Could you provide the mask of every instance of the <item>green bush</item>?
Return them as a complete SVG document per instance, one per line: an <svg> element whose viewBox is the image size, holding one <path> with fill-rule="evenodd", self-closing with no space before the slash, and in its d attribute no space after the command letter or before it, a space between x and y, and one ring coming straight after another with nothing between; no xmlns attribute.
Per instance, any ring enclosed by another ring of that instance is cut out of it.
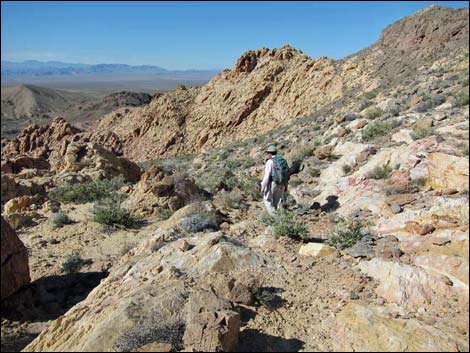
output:
<svg viewBox="0 0 470 353"><path fill-rule="evenodd" d="M386 135L390 132L391 128L391 126L387 123L379 121L375 121L370 123L362 130L362 139L366 141L372 140L373 138Z"/></svg>
<svg viewBox="0 0 470 353"><path fill-rule="evenodd" d="M312 168L310 171L310 176L315 177L315 178L320 176L321 174L321 170L317 168Z"/></svg>
<svg viewBox="0 0 470 353"><path fill-rule="evenodd" d="M285 209L281 209L276 211L274 215L265 214L262 218L262 221L267 225L273 227L275 237L286 236L295 239L306 237L308 234L308 227L304 224L300 222L296 221L295 213L291 211Z"/></svg>
<svg viewBox="0 0 470 353"><path fill-rule="evenodd" d="M370 234L368 227L368 223L364 221L359 219L347 218L339 218L336 223L334 229L330 232L328 236L328 243L338 249L343 249L351 247L355 244L366 235Z"/></svg>
<svg viewBox="0 0 470 353"><path fill-rule="evenodd" d="M342 165L342 170L344 174L345 175L346 175L350 174L353 169L350 165L346 164Z"/></svg>
<svg viewBox="0 0 470 353"><path fill-rule="evenodd" d="M158 215L159 219L162 220L166 220L170 218L174 212L171 209L167 208L163 208L159 210Z"/></svg>
<svg viewBox="0 0 470 353"><path fill-rule="evenodd" d="M430 127L424 128L425 127L421 128L416 128L411 132L410 136L411 136L413 140L417 140L421 139L434 135L436 133L434 128Z"/></svg>
<svg viewBox="0 0 470 353"><path fill-rule="evenodd" d="M82 267L86 264L86 261L82 259L80 255L76 254L71 254L73 255L68 256L62 265L62 272L66 274L70 274L74 273L79 272Z"/></svg>
<svg viewBox="0 0 470 353"><path fill-rule="evenodd" d="M83 203L96 201L109 196L109 194L121 188L124 184L124 178L121 176L108 180L99 180L84 184L77 184L58 187L51 190L48 195L51 200L53 200L64 203Z"/></svg>
<svg viewBox="0 0 470 353"><path fill-rule="evenodd" d="M303 160L307 158L312 156L314 151L314 148L308 145L305 145L300 148L300 149L292 158L292 160Z"/></svg>
<svg viewBox="0 0 470 353"><path fill-rule="evenodd" d="M374 119L379 117L383 115L384 113L384 112L381 108L377 107L369 107L364 113L365 117L368 119Z"/></svg>
<svg viewBox="0 0 470 353"><path fill-rule="evenodd" d="M94 206L93 211L94 216L92 221L105 225L113 227L121 227L130 228L134 227L138 224L138 220L133 217L128 210L122 208L120 199L117 195L113 195L108 198L103 200Z"/></svg>
<svg viewBox="0 0 470 353"><path fill-rule="evenodd" d="M367 92L364 93L364 96L368 99L372 99L376 97L377 97L378 93L378 90L374 89L374 90Z"/></svg>
<svg viewBox="0 0 470 353"><path fill-rule="evenodd" d="M59 212L53 215L52 218L52 222L54 226L54 228L61 228L65 225L71 224L73 222L72 221L68 216L68 215L61 211L59 211Z"/></svg>
<svg viewBox="0 0 470 353"><path fill-rule="evenodd" d="M243 207L243 200L244 198L242 192L237 188L229 192L226 192L220 193L215 197L220 200L221 200L222 203L226 208L239 209Z"/></svg>
<svg viewBox="0 0 470 353"><path fill-rule="evenodd" d="M237 187L246 195L248 199L255 201L261 199L260 185L260 181L254 176L246 172L242 172L237 179Z"/></svg>
<svg viewBox="0 0 470 353"><path fill-rule="evenodd" d="M377 179L375 180L382 179L388 179L390 176L393 170L393 168L387 164L387 165L382 166L378 166L376 167L365 176L369 179Z"/></svg>
<svg viewBox="0 0 470 353"><path fill-rule="evenodd" d="M462 106L469 105L469 94L465 92L460 92L453 97L455 97L457 106Z"/></svg>

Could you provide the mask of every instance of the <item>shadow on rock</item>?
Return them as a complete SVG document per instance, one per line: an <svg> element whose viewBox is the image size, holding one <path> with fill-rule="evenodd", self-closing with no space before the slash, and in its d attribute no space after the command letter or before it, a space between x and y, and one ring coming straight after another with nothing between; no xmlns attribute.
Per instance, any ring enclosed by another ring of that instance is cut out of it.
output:
<svg viewBox="0 0 470 353"><path fill-rule="evenodd" d="M338 201L338 196L332 195L331 195L326 198L327 202L323 205L322 204L321 206L319 202L314 202L310 209L315 210L319 210L322 212L330 213L335 211L340 207L340 203Z"/></svg>
<svg viewBox="0 0 470 353"><path fill-rule="evenodd" d="M253 329L248 329L240 332L239 343L237 349L238 352L296 352L302 350L305 344L303 341L296 339L287 339L266 334Z"/></svg>
<svg viewBox="0 0 470 353"><path fill-rule="evenodd" d="M53 320L64 314L72 307L79 302L85 299L88 295L108 274L107 272L90 272L88 273L75 273L66 275L45 277L37 280L26 286L13 296L4 300L1 304L1 316L12 321L29 322L44 321Z"/></svg>
<svg viewBox="0 0 470 353"><path fill-rule="evenodd" d="M266 287L261 287L263 288L258 288L254 294L256 306L264 306L272 310L275 310L281 307L286 301L286 300L282 298L277 294L281 294L284 290L282 288Z"/></svg>

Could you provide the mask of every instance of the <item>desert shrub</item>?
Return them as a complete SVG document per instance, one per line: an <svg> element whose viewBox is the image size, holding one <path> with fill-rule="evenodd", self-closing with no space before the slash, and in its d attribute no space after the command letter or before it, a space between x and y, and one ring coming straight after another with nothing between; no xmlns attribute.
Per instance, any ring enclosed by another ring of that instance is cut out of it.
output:
<svg viewBox="0 0 470 353"><path fill-rule="evenodd" d="M121 352L129 352L136 351L141 347L153 342L167 343L173 346L173 351L180 351L184 349L183 339L185 328L185 322L178 317L169 319L162 317L162 315L154 309L148 310L148 312L139 314L139 322L131 329L123 334L116 342L114 349L114 351Z"/></svg>
<svg viewBox="0 0 470 353"><path fill-rule="evenodd" d="M469 144L467 143L462 143L457 146L461 151L464 155L468 156L469 154Z"/></svg>
<svg viewBox="0 0 470 353"><path fill-rule="evenodd" d="M306 237L308 234L308 227L304 224L296 220L295 213L291 211L284 209L280 209L274 213L274 215L265 214L262 218L262 221L267 225L273 227L274 234L276 237L285 236L296 239Z"/></svg>
<svg viewBox="0 0 470 353"><path fill-rule="evenodd" d="M124 178L121 176L108 180L99 180L83 184L77 184L58 187L55 188L50 191L48 196L52 200L65 203L83 203L96 201L109 196L109 194L121 188L124 184Z"/></svg>
<svg viewBox="0 0 470 353"><path fill-rule="evenodd" d="M374 119L379 117L383 115L384 113L384 112L381 108L377 107L369 107L364 113L365 117L368 119Z"/></svg>
<svg viewBox="0 0 470 353"><path fill-rule="evenodd" d="M345 175L348 175L350 172L351 174L352 168L353 167L347 164L345 164L343 165L342 166L342 170Z"/></svg>
<svg viewBox="0 0 470 353"><path fill-rule="evenodd" d="M58 211L60 212L54 214L51 219L54 226L54 228L61 228L65 225L71 224L73 222L72 221L68 216L68 215L61 211Z"/></svg>
<svg viewBox="0 0 470 353"><path fill-rule="evenodd" d="M72 254L66 258L62 265L62 272L66 274L70 274L74 273L79 272L82 267L86 264L86 260L82 259L80 255L76 254Z"/></svg>
<svg viewBox="0 0 470 353"><path fill-rule="evenodd" d="M294 178L296 179L291 179L289 182L289 186L291 187L295 187L300 185L304 183L300 178Z"/></svg>
<svg viewBox="0 0 470 353"><path fill-rule="evenodd" d="M213 213L206 211L202 211L195 213L191 214L184 218L180 222L180 226L185 230L190 233L194 233L201 232L207 230L213 230L215 231L219 229L216 217Z"/></svg>
<svg viewBox="0 0 470 353"><path fill-rule="evenodd" d="M437 106L442 104L446 101L446 97L442 94L437 94L431 97L431 102L432 106Z"/></svg>
<svg viewBox="0 0 470 353"><path fill-rule="evenodd" d="M375 180L382 179L388 179L390 176L393 170L393 169L389 164L382 166L377 166L365 176L369 179L377 179Z"/></svg>
<svg viewBox="0 0 470 353"><path fill-rule="evenodd" d="M256 161L251 157L246 157L241 160L243 169L244 168L249 168L255 165L256 165Z"/></svg>
<svg viewBox="0 0 470 353"><path fill-rule="evenodd" d="M163 208L158 211L158 218L161 220L166 220L170 218L174 212L174 211L168 208Z"/></svg>
<svg viewBox="0 0 470 353"><path fill-rule="evenodd" d="M457 107L458 106L462 106L469 105L469 94L465 92L462 92L455 94L454 97L456 100Z"/></svg>
<svg viewBox="0 0 470 353"><path fill-rule="evenodd" d="M379 121L375 121L368 124L367 125L362 131L362 139L366 141L368 141L376 137L381 136L387 135L390 132L391 128L390 124L383 122Z"/></svg>
<svg viewBox="0 0 470 353"><path fill-rule="evenodd" d="M246 195L248 199L253 200L259 200L261 197L260 186L260 182L257 177L245 172L242 172L237 179L237 187Z"/></svg>
<svg viewBox="0 0 470 353"><path fill-rule="evenodd" d="M419 128L415 128L411 133L410 136L411 136L413 140L417 140L428 137L434 135L436 133L434 128L430 127L423 127Z"/></svg>
<svg viewBox="0 0 470 353"><path fill-rule="evenodd" d="M226 167L230 170L232 170L240 168L242 164L240 160L236 159L230 159L226 161Z"/></svg>
<svg viewBox="0 0 470 353"><path fill-rule="evenodd" d="M237 188L229 192L220 193L215 197L220 200L221 200L222 203L226 208L239 209L243 207L243 200L244 198L242 192Z"/></svg>
<svg viewBox="0 0 470 353"><path fill-rule="evenodd" d="M313 155L314 148L313 147L308 145L303 145L292 158L294 160L303 160Z"/></svg>
<svg viewBox="0 0 470 353"><path fill-rule="evenodd" d="M321 174L321 170L317 168L314 168L310 169L310 176L315 177L319 177Z"/></svg>
<svg viewBox="0 0 470 353"><path fill-rule="evenodd" d="M105 225L113 227L123 228L130 228L134 227L138 224L138 220L133 217L128 210L121 207L121 200L117 195L113 195L108 198L103 200L95 205L93 209L93 215L94 213L93 221Z"/></svg>
<svg viewBox="0 0 470 353"><path fill-rule="evenodd" d="M328 235L328 243L338 249L343 249L351 247L355 244L366 235L370 234L368 227L368 223L364 220L352 218L338 218L334 228Z"/></svg>
<svg viewBox="0 0 470 353"><path fill-rule="evenodd" d="M377 97L378 93L379 93L377 89L375 89L368 92L365 92L364 95L367 99L373 99Z"/></svg>
<svg viewBox="0 0 470 353"><path fill-rule="evenodd" d="M432 103L428 100L424 101L423 101L415 105L414 110L417 112L425 112L432 108Z"/></svg>
<svg viewBox="0 0 470 353"><path fill-rule="evenodd" d="M137 245L136 243L132 242L127 242L123 244L120 251L120 255L123 256L127 254L130 250L134 249Z"/></svg>

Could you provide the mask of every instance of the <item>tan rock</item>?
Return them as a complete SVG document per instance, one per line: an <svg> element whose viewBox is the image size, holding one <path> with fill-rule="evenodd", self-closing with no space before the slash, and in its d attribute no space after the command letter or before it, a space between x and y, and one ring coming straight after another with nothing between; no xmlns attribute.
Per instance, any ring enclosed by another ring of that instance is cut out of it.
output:
<svg viewBox="0 0 470 353"><path fill-rule="evenodd" d="M131 351L142 347L140 339L148 333L150 328L157 336L154 341L158 342L158 333L164 334L170 329L184 337L185 350L211 351L222 350L233 350L237 343L240 324L240 316L233 308L232 303L206 288L218 288L228 281L226 275L242 278L239 272L251 271L265 264L260 256L249 249L232 243L220 233L207 233L186 240L194 246L191 251L181 252L178 247L178 242L172 241L164 242L157 250L150 247L150 240L139 245L136 249L124 256L118 264L112 268L110 275L95 288L86 299L69 310L66 315L56 319L24 351L65 351L69 350L88 351Z"/></svg>
<svg viewBox="0 0 470 353"><path fill-rule="evenodd" d="M432 326L423 323L415 319L410 319L406 320L391 318L389 314L380 307L368 306L364 306L354 303L348 303L345 307L337 316L335 320L335 336L333 342L334 351L374 351L379 352L393 351L397 352L410 351L458 351L457 346L468 347L468 343Z"/></svg>
<svg viewBox="0 0 470 353"><path fill-rule="evenodd" d="M421 119L417 121L413 124L413 129L415 130L419 130L423 129L423 130L431 128L433 125L434 127L434 120L431 118L424 118L426 119Z"/></svg>
<svg viewBox="0 0 470 353"><path fill-rule="evenodd" d="M335 146L329 145L327 146L326 146L316 149L314 153L315 157L321 160L322 159L324 159L331 155L332 152Z"/></svg>
<svg viewBox="0 0 470 353"><path fill-rule="evenodd" d="M17 213L26 212L30 210L30 206L39 200L39 197L35 196L20 196L12 199L7 202L4 207L4 213L7 215L14 213Z"/></svg>
<svg viewBox="0 0 470 353"><path fill-rule="evenodd" d="M299 255L305 256L320 257L325 257L337 254L337 250L333 247L320 243L309 243L307 244L302 246L299 250Z"/></svg>
<svg viewBox="0 0 470 353"><path fill-rule="evenodd" d="M12 295L20 288L25 285L29 284L30 278L27 249L7 222L6 222L2 216L1 221L1 298L2 302L6 298Z"/></svg>
<svg viewBox="0 0 470 353"><path fill-rule="evenodd" d="M463 297L469 294L460 288L456 288L450 285L444 276L431 274L419 267L407 265L397 262L385 261L381 259L373 258L375 259L358 264L358 268L370 276L378 280L381 284L376 288L376 293L391 302L413 311L423 304L429 304L438 297L443 298L449 298L457 296Z"/></svg>
<svg viewBox="0 0 470 353"><path fill-rule="evenodd" d="M174 350L174 349L173 345L168 343L153 342L136 349L135 352L170 352Z"/></svg>
<svg viewBox="0 0 470 353"><path fill-rule="evenodd" d="M469 186L469 162L468 158L454 156L437 152L435 153L431 153L427 156L430 162L429 171L429 178L428 182L432 187L435 190L455 189L459 191L468 190Z"/></svg>

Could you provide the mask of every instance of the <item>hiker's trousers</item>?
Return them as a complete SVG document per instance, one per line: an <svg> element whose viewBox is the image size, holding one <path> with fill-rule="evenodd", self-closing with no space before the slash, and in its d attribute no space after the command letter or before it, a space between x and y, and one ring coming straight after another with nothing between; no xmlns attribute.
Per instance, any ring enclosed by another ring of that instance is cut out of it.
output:
<svg viewBox="0 0 470 353"><path fill-rule="evenodd" d="M283 207L285 199L285 185L279 185L273 182L271 182L268 187L263 196L263 201L268 213L272 216L276 210Z"/></svg>

